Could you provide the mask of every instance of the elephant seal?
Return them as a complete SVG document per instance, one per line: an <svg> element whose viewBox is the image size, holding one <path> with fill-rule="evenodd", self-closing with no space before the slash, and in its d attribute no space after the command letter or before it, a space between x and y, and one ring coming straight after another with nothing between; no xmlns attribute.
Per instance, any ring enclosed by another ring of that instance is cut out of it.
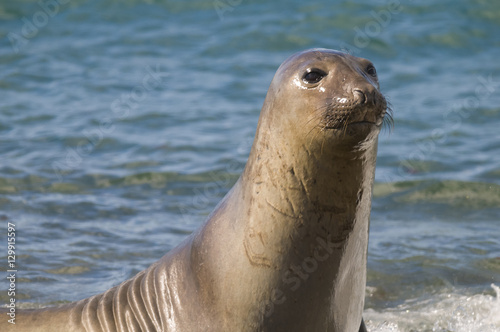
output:
<svg viewBox="0 0 500 332"><path fill-rule="evenodd" d="M271 84L262 109L254 142L245 168L240 178L197 231L143 272L104 293L60 307L17 312L16 325L10 327L5 317L0 323L1 331L230 331L330 331L345 332L363 330L362 315L365 292L367 249L372 186L375 168L378 135L387 111L387 103L380 92L376 71L370 61L332 50L312 49L292 55L279 68Z"/></svg>

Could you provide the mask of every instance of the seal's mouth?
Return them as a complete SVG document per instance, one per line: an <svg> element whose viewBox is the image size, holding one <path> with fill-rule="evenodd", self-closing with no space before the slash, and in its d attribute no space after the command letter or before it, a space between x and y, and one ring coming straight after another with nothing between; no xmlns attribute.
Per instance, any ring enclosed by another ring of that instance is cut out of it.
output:
<svg viewBox="0 0 500 332"><path fill-rule="evenodd" d="M358 121L356 122L350 122L345 124L348 126L354 126L359 125L374 126L379 127L382 125L382 121L381 121L378 123L371 121ZM325 129L339 129L342 128L338 126L332 127L326 126Z"/></svg>
<svg viewBox="0 0 500 332"><path fill-rule="evenodd" d="M337 97L327 100L327 105L322 111L322 117L321 126L323 130L332 130L345 129L348 127L367 126L371 126L379 129L384 123L392 126L392 120L391 111L386 100L382 94L378 93L368 100L365 97L361 98L354 94L348 97Z"/></svg>

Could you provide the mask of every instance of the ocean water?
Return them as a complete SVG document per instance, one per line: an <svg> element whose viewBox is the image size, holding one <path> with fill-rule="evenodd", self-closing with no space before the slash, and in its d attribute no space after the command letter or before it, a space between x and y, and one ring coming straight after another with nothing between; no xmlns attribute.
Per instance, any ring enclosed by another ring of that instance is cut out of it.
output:
<svg viewBox="0 0 500 332"><path fill-rule="evenodd" d="M37 307L77 300L103 291L143 270L196 229L237 179L246 162L267 88L279 64L294 52L313 47L336 48L374 61L383 89L394 110L395 128L381 132L371 221L365 318L370 331L500 331L500 34L500 2L483 0L403 1L344 1L334 2L218 0L198 1L80 0L0 1L0 175L1 271L7 271L7 223L15 224L16 250L16 299L22 307ZM0 303L8 303L8 279L0 281Z"/></svg>

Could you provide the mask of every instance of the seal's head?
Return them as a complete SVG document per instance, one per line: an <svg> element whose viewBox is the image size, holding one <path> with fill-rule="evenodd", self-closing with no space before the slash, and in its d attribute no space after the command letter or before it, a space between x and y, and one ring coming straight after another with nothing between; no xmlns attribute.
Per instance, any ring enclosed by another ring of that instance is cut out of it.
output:
<svg viewBox="0 0 500 332"><path fill-rule="evenodd" d="M304 135L304 140L317 141L323 146L327 140L337 147L345 146L352 150L353 145L361 148L368 143L375 141L382 125L387 112L387 102L379 90L377 73L373 64L368 60L333 50L321 49L311 49L292 55L280 66L271 84L264 106L261 118L261 126L267 126L275 132L280 132L283 139L287 132L295 135Z"/></svg>

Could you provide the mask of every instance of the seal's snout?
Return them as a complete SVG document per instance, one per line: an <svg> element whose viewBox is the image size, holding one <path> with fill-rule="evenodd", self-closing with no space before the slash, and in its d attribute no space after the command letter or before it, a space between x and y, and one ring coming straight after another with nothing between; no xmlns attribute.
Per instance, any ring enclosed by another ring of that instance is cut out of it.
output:
<svg viewBox="0 0 500 332"><path fill-rule="evenodd" d="M376 107L379 102L380 97L377 95L381 94L373 88L367 87L369 88L354 88L353 91L353 97L356 103L357 104L361 105L362 104L367 104L372 105Z"/></svg>

